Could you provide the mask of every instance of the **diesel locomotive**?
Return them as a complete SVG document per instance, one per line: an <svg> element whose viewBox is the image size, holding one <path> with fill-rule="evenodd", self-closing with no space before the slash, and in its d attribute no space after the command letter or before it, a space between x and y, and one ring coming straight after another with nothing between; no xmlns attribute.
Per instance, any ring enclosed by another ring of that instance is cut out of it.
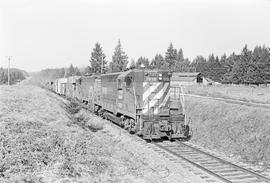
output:
<svg viewBox="0 0 270 183"><path fill-rule="evenodd" d="M185 118L184 104L181 86L174 87L170 85L171 72L160 70L148 70L134 69L123 72L112 73L97 75L63 78L59 79L54 82L54 91L59 94L64 95L71 98L75 98L85 104L93 112L119 125L132 133L142 136L142 138L149 140L160 139L166 136L169 140L189 137L189 126Z"/></svg>

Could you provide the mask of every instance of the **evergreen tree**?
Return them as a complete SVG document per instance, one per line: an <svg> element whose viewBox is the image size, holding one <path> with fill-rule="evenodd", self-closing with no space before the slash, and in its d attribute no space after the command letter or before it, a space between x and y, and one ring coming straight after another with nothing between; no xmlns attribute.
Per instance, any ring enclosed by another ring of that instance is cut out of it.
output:
<svg viewBox="0 0 270 183"><path fill-rule="evenodd" d="M107 63L105 54L103 52L101 45L97 42L95 45L95 46L91 54L90 63L91 64L92 72L97 73L101 73L101 72L105 73L107 70L107 66L106 68Z"/></svg>
<svg viewBox="0 0 270 183"><path fill-rule="evenodd" d="M223 78L224 73L222 73L222 67L218 56L215 57L214 54L210 54L212 55L209 55L208 62L207 66L208 64L207 76L211 79L215 81L221 82L222 80L222 76Z"/></svg>
<svg viewBox="0 0 270 183"><path fill-rule="evenodd" d="M166 62L161 54L156 54L153 60L151 61L150 68L155 69L160 69L163 65L167 64L164 62Z"/></svg>
<svg viewBox="0 0 270 183"><path fill-rule="evenodd" d="M165 54L165 60L168 64L169 68L167 69L173 70L176 62L177 56L177 49L174 49L173 45L171 42L168 48L166 53Z"/></svg>
<svg viewBox="0 0 270 183"><path fill-rule="evenodd" d="M185 59L184 60L183 49L182 51L181 47L177 53L177 55L176 59L178 63L180 63L184 61Z"/></svg>
<svg viewBox="0 0 270 183"><path fill-rule="evenodd" d="M241 55L242 60L246 63L246 73L244 77L244 83L251 84L257 84L262 82L262 80L259 81L259 69L257 63L257 61L253 59L253 55L252 51L248 50L247 45L246 45L243 50L244 53L245 54Z"/></svg>
<svg viewBox="0 0 270 183"><path fill-rule="evenodd" d="M257 70L256 76L257 74L257 82L260 83L270 83L270 52L269 48L264 47L266 46L260 47L262 46L257 46L254 48L253 55L253 62L256 62L257 69L256 72Z"/></svg>
<svg viewBox="0 0 270 183"><path fill-rule="evenodd" d="M203 74L201 75L207 76L208 72L207 65L207 60L202 56L198 56L193 60L192 65L192 67L196 69L194 69L195 72L199 72Z"/></svg>
<svg viewBox="0 0 270 183"><path fill-rule="evenodd" d="M215 74L214 72L216 59L214 55L215 54L210 54L208 57L207 64L207 68L206 73L207 77L211 78L209 79L213 79L215 78Z"/></svg>
<svg viewBox="0 0 270 183"><path fill-rule="evenodd" d="M75 70L72 64L71 64L69 68L66 69L65 73L65 77L73 76L75 72Z"/></svg>
<svg viewBox="0 0 270 183"><path fill-rule="evenodd" d="M248 49L246 44L242 51L240 57L239 55L239 59L234 65L230 75L230 80L234 83L238 83L236 84L243 83L247 84L253 82L253 73L252 73L253 68L249 66L251 66L252 52L249 50Z"/></svg>
<svg viewBox="0 0 270 183"><path fill-rule="evenodd" d="M148 58L143 57L139 57L139 58L136 63L136 68L140 68L143 63L145 68L149 68L149 62Z"/></svg>
<svg viewBox="0 0 270 183"><path fill-rule="evenodd" d="M186 58L185 60L183 53L183 49L182 51L181 47L177 53L176 58L173 69L174 71L183 72L188 72L190 69L190 61Z"/></svg>
<svg viewBox="0 0 270 183"><path fill-rule="evenodd" d="M123 71L126 69L128 62L128 58L124 51L122 50L122 46L120 40L119 38L118 43L115 49L114 54L112 57L112 61L109 66L110 67L110 71L112 72L116 72Z"/></svg>
<svg viewBox="0 0 270 183"><path fill-rule="evenodd" d="M116 72L117 72L117 67L116 69L115 63L111 62L109 64L109 72L108 70L109 73Z"/></svg>
<svg viewBox="0 0 270 183"><path fill-rule="evenodd" d="M175 68L177 68L175 69L181 72L189 72L193 71L193 69L191 65L191 63L188 58L185 58L183 62L179 64L178 63L178 67L177 64Z"/></svg>
<svg viewBox="0 0 270 183"><path fill-rule="evenodd" d="M10 84L15 84L15 83L25 79L28 75L26 72L15 68L10 68L9 75L10 73ZM0 84L7 84L8 82L8 69L0 68Z"/></svg>
<svg viewBox="0 0 270 183"><path fill-rule="evenodd" d="M92 70L90 66L88 66L84 68L83 75L90 75L92 72Z"/></svg>
<svg viewBox="0 0 270 183"><path fill-rule="evenodd" d="M136 64L134 60L135 59L131 59L131 63L129 68L131 69L135 69L136 68Z"/></svg>
<svg viewBox="0 0 270 183"><path fill-rule="evenodd" d="M74 75L77 76L81 76L81 73L78 67L75 67L74 71Z"/></svg>
<svg viewBox="0 0 270 183"><path fill-rule="evenodd" d="M224 81L226 73L227 73L227 69L226 64L227 58L226 54L223 54L220 59L220 62L219 75L220 78L219 79L220 82Z"/></svg>
<svg viewBox="0 0 270 183"><path fill-rule="evenodd" d="M239 58L239 55L237 55L233 52L228 58L227 57L224 64L224 68L226 71L223 77L222 82L226 83L230 83L234 82L232 80L232 71L235 63L238 62Z"/></svg>

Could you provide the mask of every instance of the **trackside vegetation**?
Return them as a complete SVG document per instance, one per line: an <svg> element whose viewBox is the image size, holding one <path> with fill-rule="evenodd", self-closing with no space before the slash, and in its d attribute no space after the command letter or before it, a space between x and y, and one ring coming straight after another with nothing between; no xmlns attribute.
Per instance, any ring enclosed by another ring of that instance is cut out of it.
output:
<svg viewBox="0 0 270 183"><path fill-rule="evenodd" d="M19 69L13 68L11 68L10 71L10 84L14 84L25 79L28 75L29 74L25 71ZM7 84L8 82L8 70L5 68L0 68L0 85L3 84Z"/></svg>

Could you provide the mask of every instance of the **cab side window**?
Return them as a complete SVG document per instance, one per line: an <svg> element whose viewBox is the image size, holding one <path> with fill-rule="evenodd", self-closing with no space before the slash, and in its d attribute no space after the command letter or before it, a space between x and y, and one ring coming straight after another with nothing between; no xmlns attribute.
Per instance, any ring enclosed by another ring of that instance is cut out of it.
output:
<svg viewBox="0 0 270 183"><path fill-rule="evenodd" d="M125 80L126 84L126 88L131 88L132 86L132 78L130 77L126 77Z"/></svg>
<svg viewBox="0 0 270 183"><path fill-rule="evenodd" d="M122 82L119 78L117 81L117 88L118 90L122 90L122 86L123 88L122 83Z"/></svg>

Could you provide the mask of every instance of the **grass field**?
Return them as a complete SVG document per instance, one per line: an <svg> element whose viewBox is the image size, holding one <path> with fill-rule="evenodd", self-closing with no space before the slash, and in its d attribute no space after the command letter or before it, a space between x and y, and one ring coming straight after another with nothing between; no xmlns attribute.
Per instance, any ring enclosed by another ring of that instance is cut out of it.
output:
<svg viewBox="0 0 270 183"><path fill-rule="evenodd" d="M227 103L222 101L212 100L205 98L200 98L188 96L186 99L186 110L188 118L191 118L193 134L191 141L208 148L215 149L220 152L224 152L228 156L232 156L238 159L256 164L261 163L270 167L270 110L258 107L257 107Z"/></svg>
<svg viewBox="0 0 270 183"><path fill-rule="evenodd" d="M185 89L185 93L190 94L194 94L203 96L218 97L218 98L233 99L240 100L246 102L253 102L257 103L270 104L270 88L265 87L261 87L237 85L218 85L212 86L196 85L192 85L190 86L186 86Z"/></svg>

